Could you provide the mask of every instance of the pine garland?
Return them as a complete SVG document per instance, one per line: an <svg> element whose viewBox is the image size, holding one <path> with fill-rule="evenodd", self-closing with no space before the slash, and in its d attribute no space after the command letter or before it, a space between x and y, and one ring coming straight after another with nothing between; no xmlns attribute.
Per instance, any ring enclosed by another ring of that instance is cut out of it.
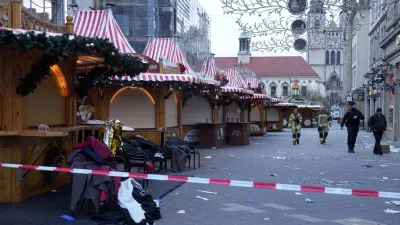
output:
<svg viewBox="0 0 400 225"><path fill-rule="evenodd" d="M129 75L130 76L135 76L148 69L149 64L142 62L140 58L124 54L120 54L114 45L108 39L92 38L77 36L73 38L68 34L47 37L45 33L36 34L33 32L29 32L21 34L15 34L10 30L0 30L0 46L7 46L10 50L22 53L33 51L38 51L43 53L42 58L33 64L30 72L21 79L16 90L18 95L26 96L34 92L40 82L48 76L52 65L57 64L71 55L97 55L104 58L103 69L104 73L98 74L96 68L87 74L92 80L86 79L86 83L80 86L81 90L88 87L93 81L99 78L99 76L106 77Z"/></svg>

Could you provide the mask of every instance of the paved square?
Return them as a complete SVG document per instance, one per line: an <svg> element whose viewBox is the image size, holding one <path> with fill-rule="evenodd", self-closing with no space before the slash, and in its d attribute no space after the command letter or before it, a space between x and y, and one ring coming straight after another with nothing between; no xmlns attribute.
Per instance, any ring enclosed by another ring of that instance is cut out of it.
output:
<svg viewBox="0 0 400 225"><path fill-rule="evenodd" d="M325 220L309 216L300 214L294 214L290 215L287 215L287 216L299 219L304 221L313 223L324 222Z"/></svg>
<svg viewBox="0 0 400 225"><path fill-rule="evenodd" d="M385 224L372 221L365 220L357 218L347 218L349 219L344 219L332 221L332 222L337 223L343 225L385 225Z"/></svg>
<svg viewBox="0 0 400 225"><path fill-rule="evenodd" d="M262 204L263 206L276 209L281 210L290 210L295 209L290 207L289 207L276 204L272 203L268 203L266 204Z"/></svg>
<svg viewBox="0 0 400 225"><path fill-rule="evenodd" d="M262 213L266 212L266 211L251 207L238 204L234 203L227 203L222 205L228 206L228 208L220 208L220 210L231 212L242 211L244 211L252 213Z"/></svg>

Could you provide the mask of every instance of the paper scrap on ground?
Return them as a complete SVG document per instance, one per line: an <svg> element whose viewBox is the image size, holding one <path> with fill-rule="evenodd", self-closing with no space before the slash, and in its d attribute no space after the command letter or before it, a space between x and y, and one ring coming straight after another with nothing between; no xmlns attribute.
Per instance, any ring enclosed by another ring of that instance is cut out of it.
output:
<svg viewBox="0 0 400 225"><path fill-rule="evenodd" d="M248 203L254 203L254 201L252 200L247 200Z"/></svg>
<svg viewBox="0 0 400 225"><path fill-rule="evenodd" d="M304 195L301 193L297 192L294 194L299 195Z"/></svg>
<svg viewBox="0 0 400 225"><path fill-rule="evenodd" d="M383 212L391 214L399 214L400 212L400 211L390 210L392 209L387 209Z"/></svg>
<svg viewBox="0 0 400 225"><path fill-rule="evenodd" d="M229 155L232 157L234 157L234 155Z"/></svg>
<svg viewBox="0 0 400 225"><path fill-rule="evenodd" d="M207 193L211 194L215 194L215 195L218 193L214 192L207 191L201 190L196 190L199 192Z"/></svg>
<svg viewBox="0 0 400 225"><path fill-rule="evenodd" d="M201 199L207 201L208 199L200 196L196 196L196 198Z"/></svg>
<svg viewBox="0 0 400 225"><path fill-rule="evenodd" d="M382 177L383 180L387 180L389 178L387 177Z"/></svg>
<svg viewBox="0 0 400 225"><path fill-rule="evenodd" d="M180 214L184 214L185 212L185 210L180 210L176 213Z"/></svg>
<svg viewBox="0 0 400 225"><path fill-rule="evenodd" d="M397 206L400 206L400 201L392 201L389 203L391 203Z"/></svg>
<svg viewBox="0 0 400 225"><path fill-rule="evenodd" d="M203 158L209 159L212 158L211 156L207 156Z"/></svg>
<svg viewBox="0 0 400 225"><path fill-rule="evenodd" d="M305 201L308 203L314 203L315 201L311 199L306 199Z"/></svg>
<svg viewBox="0 0 400 225"><path fill-rule="evenodd" d="M379 165L382 167L387 167L389 165Z"/></svg>

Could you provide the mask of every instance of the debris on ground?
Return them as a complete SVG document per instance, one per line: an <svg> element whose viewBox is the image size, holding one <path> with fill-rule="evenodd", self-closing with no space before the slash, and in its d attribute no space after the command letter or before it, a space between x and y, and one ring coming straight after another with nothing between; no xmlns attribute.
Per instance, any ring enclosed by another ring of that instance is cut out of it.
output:
<svg viewBox="0 0 400 225"><path fill-rule="evenodd" d="M311 199L306 199L305 201L308 203L314 203L315 201Z"/></svg>
<svg viewBox="0 0 400 225"><path fill-rule="evenodd" d="M364 182L362 181L356 181L356 183L360 184L364 184Z"/></svg>
<svg viewBox="0 0 400 225"><path fill-rule="evenodd" d="M400 212L400 211L390 210L392 209L388 209L384 210L385 213L392 214L399 214Z"/></svg>
<svg viewBox="0 0 400 225"><path fill-rule="evenodd" d="M380 177L384 180L387 180L389 178L387 177Z"/></svg>
<svg viewBox="0 0 400 225"><path fill-rule="evenodd" d="M69 222L75 221L74 220L74 218L70 216L66 215L62 215L61 217L60 215L60 218Z"/></svg>
<svg viewBox="0 0 400 225"><path fill-rule="evenodd" d="M207 191L201 190L197 190L198 192L209 193L207 194L212 194L216 195L218 193L214 192Z"/></svg>
<svg viewBox="0 0 400 225"><path fill-rule="evenodd" d="M252 200L247 200L248 203L254 203L254 201Z"/></svg>
<svg viewBox="0 0 400 225"><path fill-rule="evenodd" d="M400 206L400 201L392 201L389 203L396 205L396 206Z"/></svg>
<svg viewBox="0 0 400 225"><path fill-rule="evenodd" d="M208 201L208 199L200 196L196 196L197 199L201 199L205 201Z"/></svg>
<svg viewBox="0 0 400 225"><path fill-rule="evenodd" d="M369 164L365 164L363 165L362 166L362 167L369 168L373 167Z"/></svg>
<svg viewBox="0 0 400 225"><path fill-rule="evenodd" d="M297 195L304 195L302 193L298 192L294 193Z"/></svg>
<svg viewBox="0 0 400 225"><path fill-rule="evenodd" d="M379 165L382 167L388 167L388 165Z"/></svg>
<svg viewBox="0 0 400 225"><path fill-rule="evenodd" d="M207 159L211 159L213 157L209 156L207 156L203 158Z"/></svg>
<svg viewBox="0 0 400 225"><path fill-rule="evenodd" d="M264 218L265 221L269 221L271 219L269 218Z"/></svg>
<svg viewBox="0 0 400 225"><path fill-rule="evenodd" d="M278 176L276 174L271 174L270 176L274 177Z"/></svg>
<svg viewBox="0 0 400 225"><path fill-rule="evenodd" d="M286 159L286 157L282 157L279 156L275 157L271 157L274 159Z"/></svg>
<svg viewBox="0 0 400 225"><path fill-rule="evenodd" d="M400 153L400 148L396 148L398 149L391 149L390 151L394 153Z"/></svg>
<svg viewBox="0 0 400 225"><path fill-rule="evenodd" d="M185 212L185 210L180 210L176 213L180 214L184 214Z"/></svg>

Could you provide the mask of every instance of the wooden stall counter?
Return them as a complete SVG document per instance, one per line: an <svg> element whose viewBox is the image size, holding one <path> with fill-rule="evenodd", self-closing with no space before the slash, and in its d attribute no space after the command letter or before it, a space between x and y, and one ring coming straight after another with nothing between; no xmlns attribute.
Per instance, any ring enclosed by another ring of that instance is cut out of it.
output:
<svg viewBox="0 0 400 225"><path fill-rule="evenodd" d="M250 134L249 129L250 123L244 122L227 122L226 125L226 134L227 144L232 145L249 145L249 138Z"/></svg>
<svg viewBox="0 0 400 225"><path fill-rule="evenodd" d="M223 123L199 123L198 125L200 130L199 137L199 147L202 148L213 148L213 147L217 148L221 148L223 147L224 139L224 128Z"/></svg>

